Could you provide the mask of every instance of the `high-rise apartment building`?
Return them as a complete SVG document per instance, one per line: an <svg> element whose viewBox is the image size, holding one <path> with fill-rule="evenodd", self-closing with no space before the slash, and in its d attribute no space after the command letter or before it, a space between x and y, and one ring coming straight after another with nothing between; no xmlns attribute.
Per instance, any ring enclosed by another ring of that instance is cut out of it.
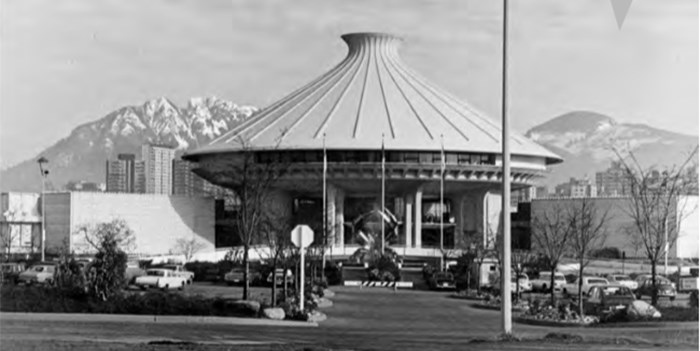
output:
<svg viewBox="0 0 700 351"><path fill-rule="evenodd" d="M146 184L145 163L142 159L134 162L134 193L146 193Z"/></svg>
<svg viewBox="0 0 700 351"><path fill-rule="evenodd" d="M119 154L117 160L110 160L106 161L106 182L107 192L118 192L131 193L135 192L135 155L131 154Z"/></svg>
<svg viewBox="0 0 700 351"><path fill-rule="evenodd" d="M145 174L145 193L168 194L172 194L172 186L173 182L172 175L172 167L175 156L175 149L169 146L153 144L144 144L142 147L142 158L144 162Z"/></svg>
<svg viewBox="0 0 700 351"><path fill-rule="evenodd" d="M192 163L188 161L175 159L173 162L173 195L200 196L205 195L204 190L204 180L192 172Z"/></svg>
<svg viewBox="0 0 700 351"><path fill-rule="evenodd" d="M582 179L570 178L569 182L560 184L555 187L555 196L560 197L570 197L574 198L593 197L597 197L598 195L597 188L596 184L591 182L590 180L586 178Z"/></svg>
<svg viewBox="0 0 700 351"><path fill-rule="evenodd" d="M629 195L629 193L631 182L620 162L612 162L610 167L606 170L602 172L596 172L596 186L600 195L605 196L624 196Z"/></svg>

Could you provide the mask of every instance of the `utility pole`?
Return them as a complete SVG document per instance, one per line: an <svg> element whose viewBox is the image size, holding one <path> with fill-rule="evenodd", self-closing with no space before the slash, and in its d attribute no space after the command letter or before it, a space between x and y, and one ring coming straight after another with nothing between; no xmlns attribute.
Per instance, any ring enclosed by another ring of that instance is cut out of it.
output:
<svg viewBox="0 0 700 351"><path fill-rule="evenodd" d="M510 194L511 190L510 181L510 170L509 119L507 111L507 59L508 17L508 0L503 0L503 10L502 73L502 222L503 233L502 248L503 255L502 260L502 273L501 281L502 287L501 291L502 295L501 299L502 303L501 309L502 317L502 332L507 335L512 334L512 321L510 284L511 268L511 252L510 245L511 241L510 214Z"/></svg>

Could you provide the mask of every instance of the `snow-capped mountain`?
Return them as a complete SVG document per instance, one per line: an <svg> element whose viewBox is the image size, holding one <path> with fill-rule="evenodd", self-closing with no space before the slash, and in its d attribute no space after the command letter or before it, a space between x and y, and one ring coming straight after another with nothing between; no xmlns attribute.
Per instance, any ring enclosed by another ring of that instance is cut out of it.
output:
<svg viewBox="0 0 700 351"><path fill-rule="evenodd" d="M583 111L575 111L554 118L529 130L525 135L565 158L563 164L552 167L552 171L543 182L552 187L567 180L571 177L581 178L587 176L590 180L595 180L595 173L607 169L612 161L617 160L615 148L625 157L631 151L644 167L663 167L681 164L698 144L698 137L670 132L640 124L619 123L610 117L593 112Z"/></svg>
<svg viewBox="0 0 700 351"><path fill-rule="evenodd" d="M3 191L37 191L41 185L36 160L40 155L49 159L50 181L55 189L59 189L70 180L83 180L101 183L105 182L105 160L115 159L118 153L133 153L139 157L142 143L151 142L172 145L178 149L178 154L205 144L227 131L256 112L257 108L249 106L239 106L231 102L211 97L190 99L185 107L179 107L165 97L148 101L141 105L123 107L108 114L99 120L81 125L74 129L69 136L59 141L33 158L2 171L0 182Z"/></svg>

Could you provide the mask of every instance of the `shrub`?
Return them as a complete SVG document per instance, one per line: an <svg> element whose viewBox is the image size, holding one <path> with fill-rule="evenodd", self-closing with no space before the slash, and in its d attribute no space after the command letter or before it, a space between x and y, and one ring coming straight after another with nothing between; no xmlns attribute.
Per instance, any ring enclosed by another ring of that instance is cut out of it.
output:
<svg viewBox="0 0 700 351"><path fill-rule="evenodd" d="M591 253L591 257L595 258L599 258L618 259L622 258L622 254L620 250L616 247L605 247L600 249L592 251Z"/></svg>
<svg viewBox="0 0 700 351"><path fill-rule="evenodd" d="M88 295L74 296L67 296L52 288L41 286L2 286L0 297L0 310L7 312L43 312L66 313L96 313L119 314L158 315L186 315L256 317L258 313L240 304L235 304L236 300L184 295L176 293L154 291L142 293L112 295L108 300L96 299Z"/></svg>
<svg viewBox="0 0 700 351"><path fill-rule="evenodd" d="M689 298L689 307L699 308L698 307L698 292L699 291L695 290L691 292Z"/></svg>

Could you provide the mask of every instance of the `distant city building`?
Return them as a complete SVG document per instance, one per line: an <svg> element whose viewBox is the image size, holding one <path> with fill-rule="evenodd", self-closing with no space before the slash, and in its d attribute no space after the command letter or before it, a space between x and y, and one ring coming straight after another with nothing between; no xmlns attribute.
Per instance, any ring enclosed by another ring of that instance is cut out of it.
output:
<svg viewBox="0 0 700 351"><path fill-rule="evenodd" d="M135 167L136 159L134 154L119 154L117 160L110 160L106 161L106 178L107 192L133 193L136 192L135 183Z"/></svg>
<svg viewBox="0 0 700 351"><path fill-rule="evenodd" d="M146 180L145 161L139 160L134 162L134 193L146 193Z"/></svg>
<svg viewBox="0 0 700 351"><path fill-rule="evenodd" d="M596 172L596 185L599 196L627 196L629 193L631 182L624 169L619 161L614 161L608 169L602 172Z"/></svg>
<svg viewBox="0 0 700 351"><path fill-rule="evenodd" d="M560 184L555 187L555 196L558 197L568 198L569 197L574 198L593 197L597 197L598 195L596 184L592 182L586 178L582 179L570 178L569 182Z"/></svg>
<svg viewBox="0 0 700 351"><path fill-rule="evenodd" d="M104 192L106 189L106 184L102 183L89 182L85 181L71 181L66 184L65 189L68 191L73 191L96 192Z"/></svg>
<svg viewBox="0 0 700 351"><path fill-rule="evenodd" d="M175 149L169 146L152 144L144 144L142 147L142 158L144 162L145 174L145 193L168 194L172 194L173 175L172 168L175 157Z"/></svg>

